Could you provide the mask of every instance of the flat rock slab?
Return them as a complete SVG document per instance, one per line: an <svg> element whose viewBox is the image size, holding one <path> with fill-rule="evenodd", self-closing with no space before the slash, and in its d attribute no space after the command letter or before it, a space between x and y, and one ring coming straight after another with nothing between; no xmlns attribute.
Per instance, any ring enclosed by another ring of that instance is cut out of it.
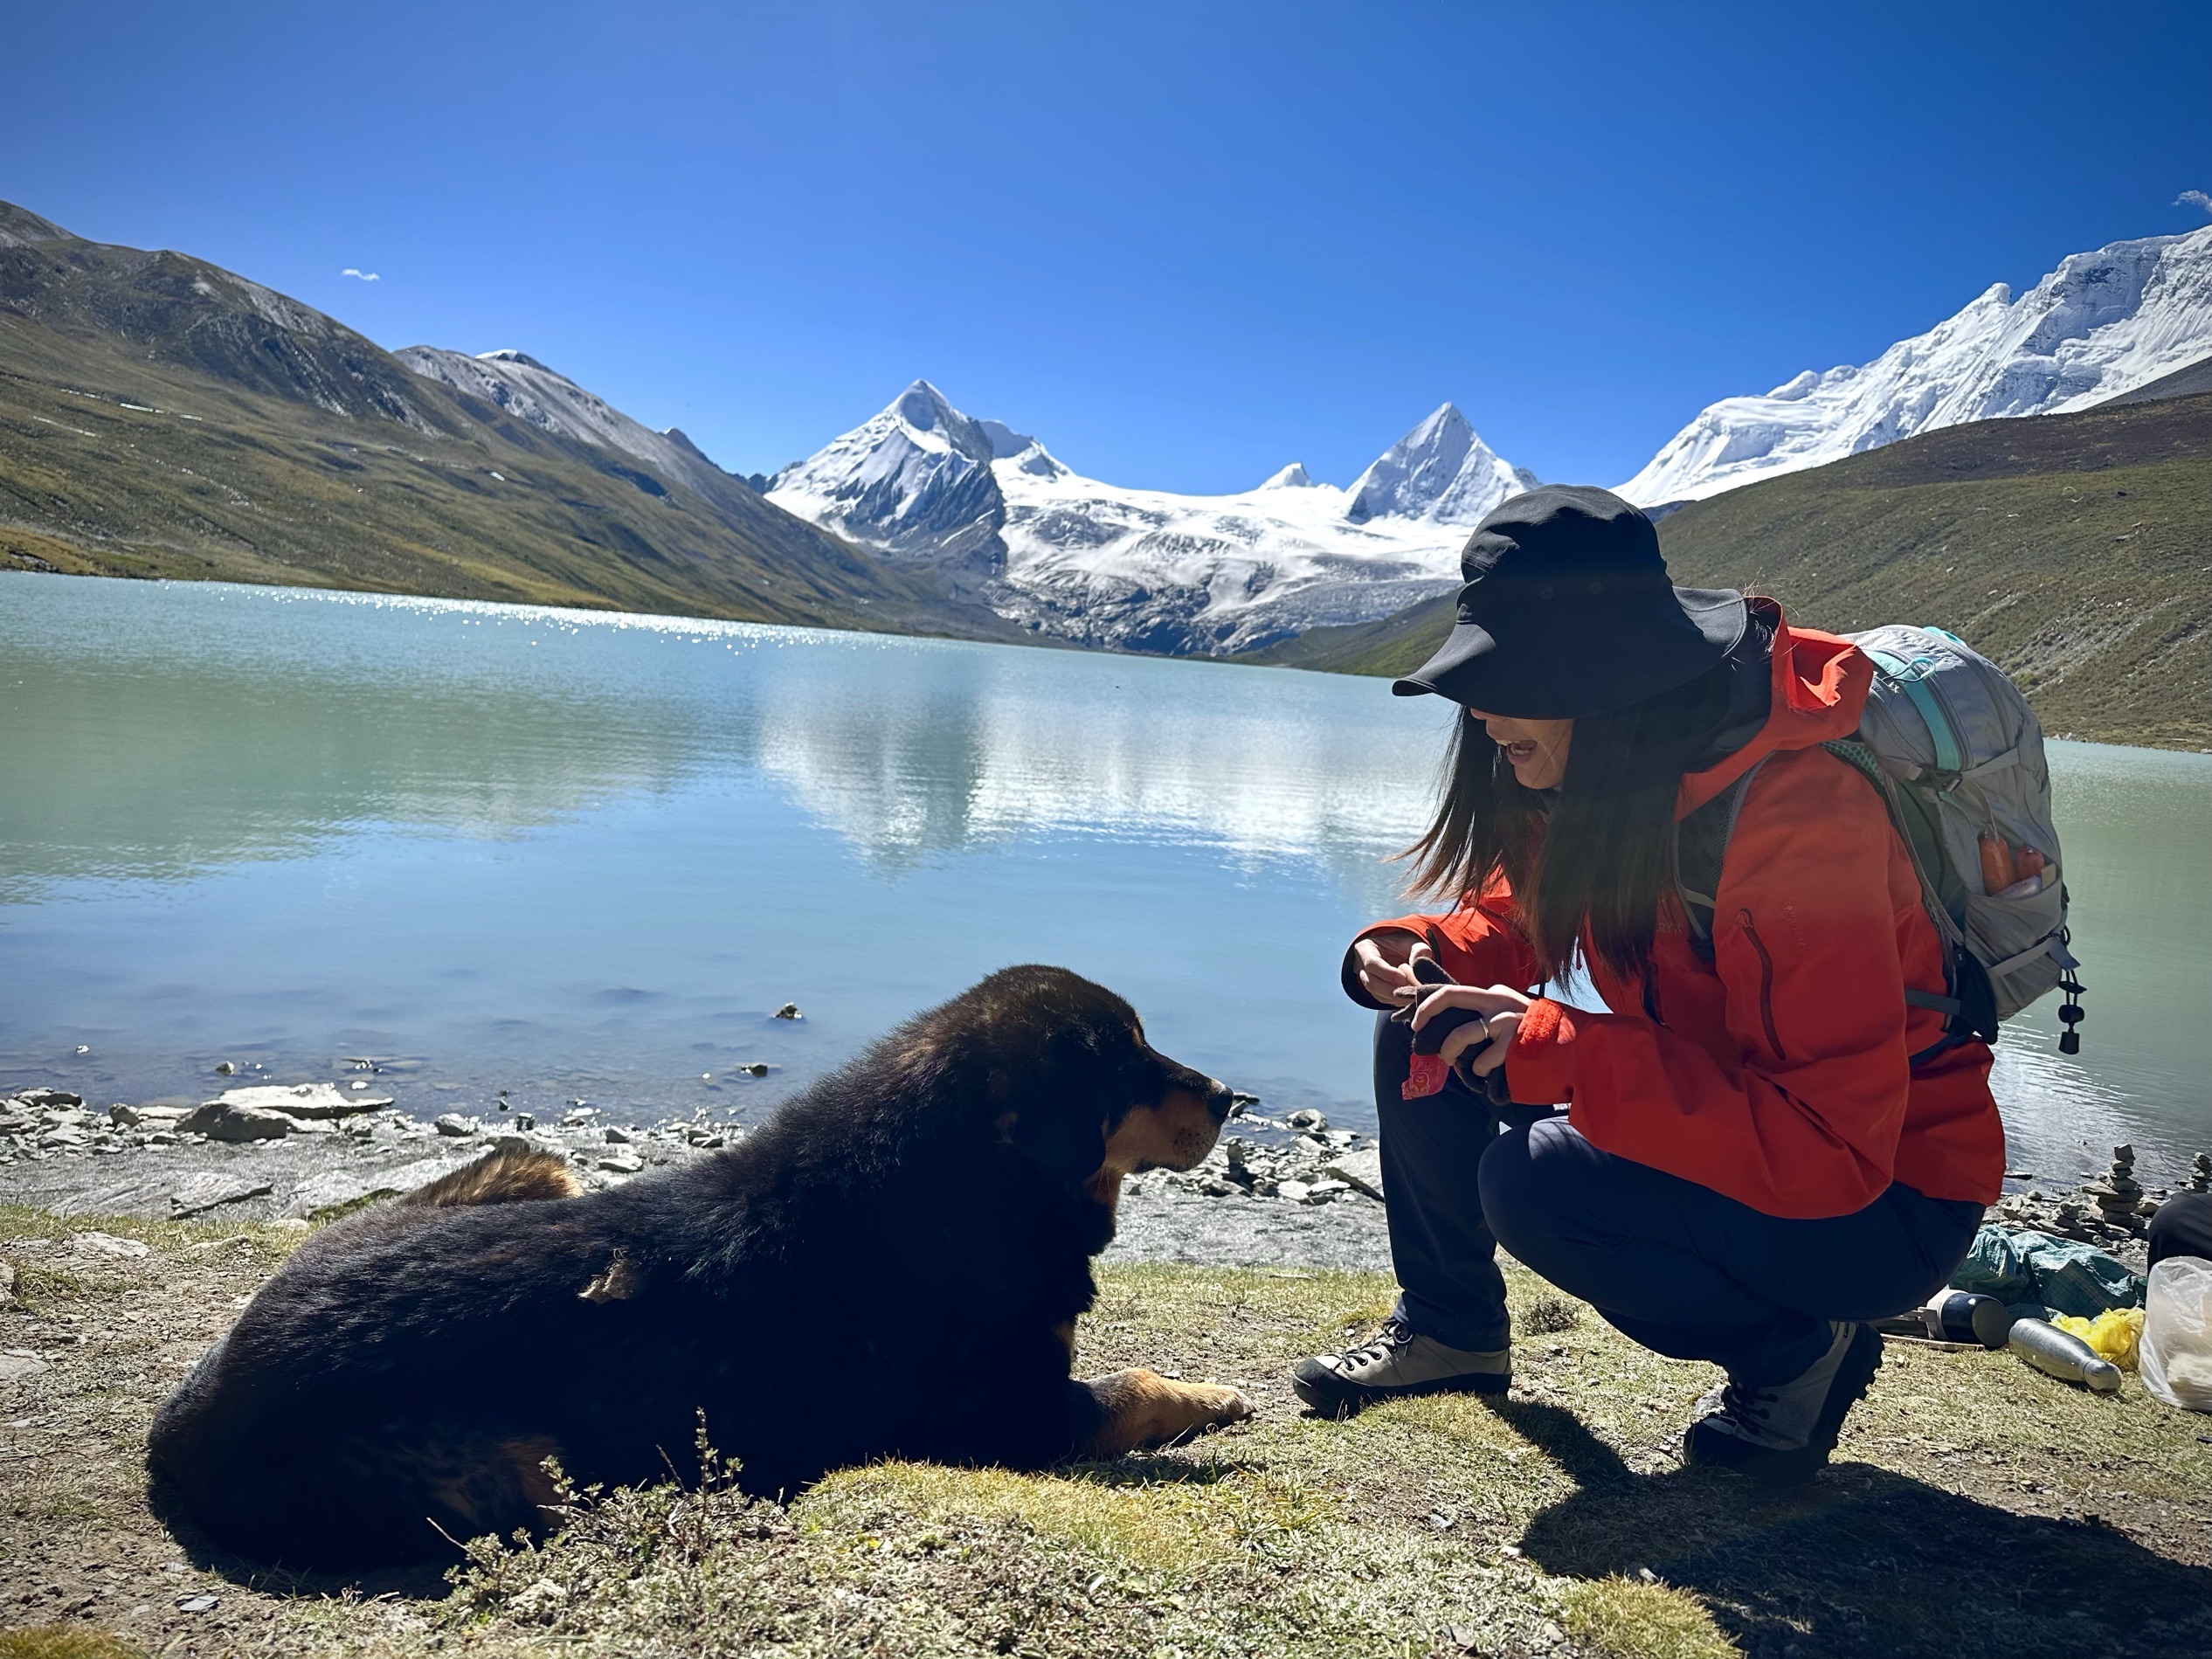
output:
<svg viewBox="0 0 2212 1659"><path fill-rule="evenodd" d="M208 1104L279 1112L301 1119L328 1119L391 1108L394 1097L345 1090L330 1082L314 1082L297 1085L258 1085L226 1090Z"/></svg>
<svg viewBox="0 0 2212 1659"><path fill-rule="evenodd" d="M284 1111L218 1101L204 1105L177 1123L177 1133L198 1133L213 1141L232 1144L281 1138L302 1125Z"/></svg>
<svg viewBox="0 0 2212 1659"><path fill-rule="evenodd" d="M202 1213L223 1206L266 1195L273 1191L273 1183L213 1172L205 1172L184 1177L170 1192L169 1201L173 1213L179 1218Z"/></svg>
<svg viewBox="0 0 2212 1659"><path fill-rule="evenodd" d="M1377 1199L1385 1198L1379 1147L1371 1144L1338 1154L1323 1166L1322 1174L1340 1180Z"/></svg>
<svg viewBox="0 0 2212 1659"><path fill-rule="evenodd" d="M377 1169L336 1169L313 1176L294 1189L280 1207L282 1216L308 1219L321 1211L374 1197L403 1195L467 1165L478 1155L473 1153L460 1157L429 1158L391 1167Z"/></svg>

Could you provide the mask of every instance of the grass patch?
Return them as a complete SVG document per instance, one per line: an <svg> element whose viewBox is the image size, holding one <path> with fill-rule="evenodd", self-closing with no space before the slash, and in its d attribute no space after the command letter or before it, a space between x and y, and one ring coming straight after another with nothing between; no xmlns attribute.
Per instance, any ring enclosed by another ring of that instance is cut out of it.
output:
<svg viewBox="0 0 2212 1659"><path fill-rule="evenodd" d="M59 1221L0 1209L0 1256L88 1227L146 1239L152 1254L78 1271L67 1311L0 1313L0 1344L49 1353L52 1370L12 1384L0 1469L0 1600L26 1623L147 1650L356 1654L407 1659L427 1654L1061 1656L1551 1656L1620 1659L1895 1654L1978 1659L2078 1649L2159 1658L2212 1649L2212 1435L2204 1419L2157 1407L2133 1384L2113 1400L2073 1391L2002 1356L1894 1351L1828 1475L1804 1493L1769 1498L1728 1477L1682 1469L1672 1448L1711 1369L1659 1360L1517 1268L1506 1275L1519 1333L1512 1395L1403 1400L1338 1424L1303 1414L1286 1386L1295 1359L1386 1311L1393 1288L1377 1275L1131 1266L1103 1269L1098 1310L1080 1331L1086 1374L1137 1363L1246 1386L1260 1412L1253 1422L1176 1451L1033 1475L891 1462L832 1476L787 1507L750 1501L720 1479L577 1497L566 1528L548 1542L480 1540L455 1573L343 1585L275 1580L165 1534L145 1510L142 1437L155 1403L304 1231L219 1222ZM220 1605L193 1614L178 1604L204 1593Z"/></svg>

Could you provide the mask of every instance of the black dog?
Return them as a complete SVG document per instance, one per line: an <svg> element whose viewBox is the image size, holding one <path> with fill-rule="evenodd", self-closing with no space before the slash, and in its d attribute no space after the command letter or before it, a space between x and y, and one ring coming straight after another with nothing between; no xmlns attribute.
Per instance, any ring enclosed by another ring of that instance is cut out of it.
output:
<svg viewBox="0 0 2212 1659"><path fill-rule="evenodd" d="M1096 1295L1089 1260L1111 1239L1121 1179L1136 1170L1195 1165L1213 1144L1231 1099L1224 1086L1151 1050L1127 1003L1070 971L1032 965L1006 970L906 1025L784 1107L753 1138L669 1173L583 1197L565 1164L551 1153L497 1152L401 1201L335 1223L290 1259L160 1409L149 1451L152 1471L219 1544L255 1559L300 1567L351 1568L425 1560L467 1537L541 1525L553 1457L578 1483L650 1482L686 1463L703 1410L708 1434L756 1491L791 1490L829 1469L891 1455L1027 1469L1151 1446L1250 1414L1236 1391L1127 1370L1088 1384L1069 1378L1075 1322Z"/></svg>

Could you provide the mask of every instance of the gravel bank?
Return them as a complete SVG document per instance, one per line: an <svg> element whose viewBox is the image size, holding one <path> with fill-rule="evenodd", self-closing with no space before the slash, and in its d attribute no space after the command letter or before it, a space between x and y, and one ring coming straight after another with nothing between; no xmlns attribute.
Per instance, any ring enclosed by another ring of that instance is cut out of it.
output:
<svg viewBox="0 0 2212 1659"><path fill-rule="evenodd" d="M171 1102L94 1108L63 1090L36 1089L0 1099L0 1199L67 1218L102 1215L266 1220L310 1218L431 1181L502 1143L529 1144L565 1156L587 1186L604 1187L743 1140L747 1125L700 1116L641 1126L607 1123L595 1108L577 1107L550 1123L522 1112L485 1120L450 1114L425 1123L374 1090L321 1083L233 1089L207 1103ZM1206 1163L1190 1172L1153 1172L1127 1184L1110 1259L1218 1265L1268 1264L1307 1268L1386 1268L1388 1259L1378 1157L1371 1138L1334 1129L1311 1110L1273 1119L1246 1106Z"/></svg>

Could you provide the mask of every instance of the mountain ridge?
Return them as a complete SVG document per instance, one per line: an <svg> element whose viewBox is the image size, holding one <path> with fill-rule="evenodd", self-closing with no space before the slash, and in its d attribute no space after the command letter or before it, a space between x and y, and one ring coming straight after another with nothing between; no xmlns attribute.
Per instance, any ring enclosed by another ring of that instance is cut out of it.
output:
<svg viewBox="0 0 2212 1659"><path fill-rule="evenodd" d="M1024 638L1014 626L776 508L732 479L706 494L621 452L531 425L497 405L421 375L334 318L189 254L89 242L22 208L0 203L0 563L73 572L273 582L1004 639Z"/></svg>
<svg viewBox="0 0 2212 1659"><path fill-rule="evenodd" d="M1989 418L2078 411L2175 371L2212 350L2212 225L2194 232L2117 242L2067 258L2016 301L2005 283L1994 284L1958 312L1921 334L1897 342L1868 363L1803 371L1763 395L1725 397L1702 410L1616 491L1642 507L1700 499L1766 478L1856 454L1931 430Z"/></svg>
<svg viewBox="0 0 2212 1659"><path fill-rule="evenodd" d="M2073 413L1953 425L1823 466L1779 475L1690 504L1658 524L1660 543L1676 582L1733 587L1774 594L1800 624L1845 632L1894 620L1938 624L1956 632L2015 676L2052 735L2169 748L2212 750L2212 391L2135 403L2121 399ZM1243 659L1269 665L1389 676L1411 671L1441 644L1455 619L1448 594L1360 627L1319 630Z"/></svg>

